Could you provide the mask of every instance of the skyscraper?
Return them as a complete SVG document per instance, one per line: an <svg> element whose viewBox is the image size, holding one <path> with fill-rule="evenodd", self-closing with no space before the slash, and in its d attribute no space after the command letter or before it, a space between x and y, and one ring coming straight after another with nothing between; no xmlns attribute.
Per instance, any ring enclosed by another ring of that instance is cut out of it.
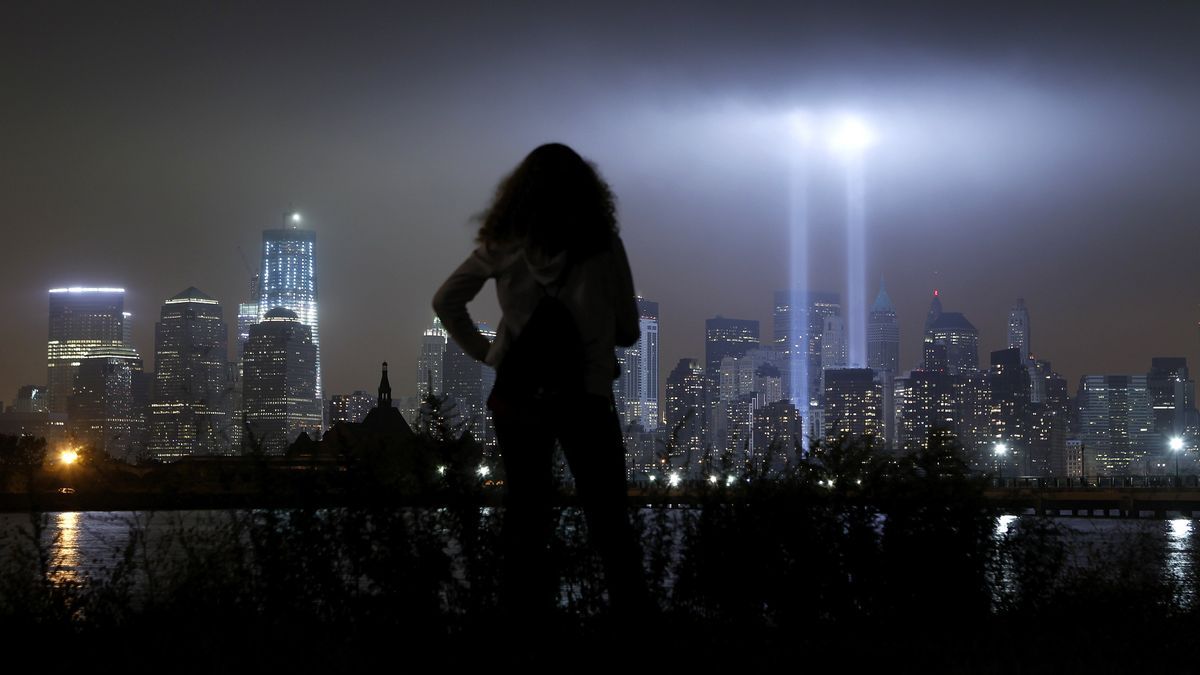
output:
<svg viewBox="0 0 1200 675"><path fill-rule="evenodd" d="M447 348L448 336L439 319L435 316L430 328L426 329L423 333L421 344L421 351L418 362L417 383L418 400L424 400L430 393L441 396L444 392L443 367L444 356Z"/></svg>
<svg viewBox="0 0 1200 675"><path fill-rule="evenodd" d="M991 412L990 416L991 436L998 443L1004 443L1007 448L1003 461L1014 470L1024 475L1039 475L1044 473L1043 458L1039 457L1035 463L1031 453L1031 413L1029 372L1017 346L1009 349L990 352Z"/></svg>
<svg viewBox="0 0 1200 675"><path fill-rule="evenodd" d="M730 319L719 316L706 320L705 360L706 368L707 390L714 401L719 391L721 366L721 360L728 356L740 357L759 344L759 324L758 320Z"/></svg>
<svg viewBox="0 0 1200 675"><path fill-rule="evenodd" d="M1131 464L1150 452L1163 449L1154 447L1155 441L1162 442L1153 431L1154 417L1145 375L1084 375L1078 391L1081 439L1084 447L1085 475L1105 475L1128 473Z"/></svg>
<svg viewBox="0 0 1200 675"><path fill-rule="evenodd" d="M843 368L849 366L849 358L846 325L840 316L831 316L824 319L821 335L821 365L823 369Z"/></svg>
<svg viewBox="0 0 1200 675"><path fill-rule="evenodd" d="M1028 360L1030 353L1030 320L1029 313L1023 298L1018 298L1008 315L1008 348L1016 348L1020 350L1020 359L1022 363Z"/></svg>
<svg viewBox="0 0 1200 675"><path fill-rule="evenodd" d="M93 349L125 346L124 288L71 287L51 289L49 293L49 322L47 356L47 401L50 412L67 412L68 400L72 393L77 371L83 358Z"/></svg>
<svg viewBox="0 0 1200 675"><path fill-rule="evenodd" d="M893 438L897 448L906 451L914 451L928 448L931 435L939 433L955 433L958 427L958 411L954 378L943 371L937 370L913 370L904 377L896 378L893 383L895 412Z"/></svg>
<svg viewBox="0 0 1200 675"><path fill-rule="evenodd" d="M658 303L640 297L636 300L639 314L640 336L637 343L629 347L617 349L617 356L620 367L620 374L615 385L615 391L619 413L625 426L636 423L647 431L654 431L659 427L658 374L658 348L659 320Z"/></svg>
<svg viewBox="0 0 1200 675"><path fill-rule="evenodd" d="M454 340L449 339L444 349L441 373L443 388L442 393L454 399L468 429L472 432L475 439L485 443L493 436L490 425L491 412L485 404L494 381L494 370L490 367L467 354ZM483 335L494 339L494 334L485 323L479 322L477 326Z"/></svg>
<svg viewBox="0 0 1200 675"><path fill-rule="evenodd" d="M705 381L704 369L696 359L685 358L680 360L668 376L666 383L665 412L667 431L673 441L677 453L691 451L694 458L698 458L703 444L704 393Z"/></svg>
<svg viewBox="0 0 1200 675"><path fill-rule="evenodd" d="M150 410L150 453L159 459L170 460L199 455L225 454L231 450L230 435L234 403L228 365L228 332L220 303L193 286L164 301L155 330L155 377L154 398Z"/></svg>
<svg viewBox="0 0 1200 675"><path fill-rule="evenodd" d="M288 220L289 227L263 230L264 249L259 284L258 312L260 321L273 309L282 307L295 313L298 320L310 329L312 344L315 350L316 401L323 401L318 314L318 289L315 260L315 231L299 229L300 214L292 214ZM317 415L323 415L323 406L317 404Z"/></svg>
<svg viewBox="0 0 1200 675"><path fill-rule="evenodd" d="M899 324L894 306L881 281L879 292L870 311L868 330L868 367L878 371L885 371L895 374L899 374Z"/></svg>
<svg viewBox="0 0 1200 675"><path fill-rule="evenodd" d="M825 391L824 436L832 440L845 435L854 439L865 438L874 442L881 441L884 436L882 413L882 386L877 380L873 370L865 368L841 368L825 370Z"/></svg>
<svg viewBox="0 0 1200 675"><path fill-rule="evenodd" d="M252 325L244 356L243 400L246 422L265 454L281 455L302 431L313 437L319 434L322 426L321 406L316 396L316 350L309 327L300 321L295 312L284 308L275 308L268 312L262 322Z"/></svg>
<svg viewBox="0 0 1200 675"><path fill-rule="evenodd" d="M143 362L135 350L122 346L94 348L80 359L68 407L69 427L75 438L90 447L123 461L134 462L143 447L144 438L146 382L143 378Z"/></svg>
<svg viewBox="0 0 1200 675"><path fill-rule="evenodd" d="M977 371L979 367L978 346L978 330L959 312L940 312L937 317L929 326L926 333L926 339L936 345L944 345L946 349L946 371L952 375L958 375Z"/></svg>
<svg viewBox="0 0 1200 675"><path fill-rule="evenodd" d="M787 394L793 401L804 401L799 407L803 411L822 396L822 343L826 319L841 316L841 307L838 294L824 291L775 291L774 342L784 348L788 363L786 370ZM807 389L802 385L807 380Z"/></svg>
<svg viewBox="0 0 1200 675"><path fill-rule="evenodd" d="M1195 426L1195 383L1190 377L1185 357L1152 357L1150 370L1147 374L1147 384L1154 413L1154 431L1163 439L1183 435L1189 426Z"/></svg>

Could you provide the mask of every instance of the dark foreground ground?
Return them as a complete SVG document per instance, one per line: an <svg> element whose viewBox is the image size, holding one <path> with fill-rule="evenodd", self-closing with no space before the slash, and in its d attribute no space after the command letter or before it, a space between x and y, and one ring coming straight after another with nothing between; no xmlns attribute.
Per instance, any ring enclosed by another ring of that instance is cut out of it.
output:
<svg viewBox="0 0 1200 675"><path fill-rule="evenodd" d="M289 625L198 627L180 625L132 626L73 635L25 631L16 626L4 632L12 657L31 664L26 672L221 673L321 673L494 671L506 666L556 671L695 672L812 672L997 673L1193 673L1200 665L1194 622L1168 622L1132 625L1123 621L1081 617L1074 623L1054 627L1039 623L999 622L982 625L863 624L801 631L784 629L747 631L665 616L641 626L576 627L569 622L538 630L487 623L452 635L409 627L370 626L314 629Z"/></svg>

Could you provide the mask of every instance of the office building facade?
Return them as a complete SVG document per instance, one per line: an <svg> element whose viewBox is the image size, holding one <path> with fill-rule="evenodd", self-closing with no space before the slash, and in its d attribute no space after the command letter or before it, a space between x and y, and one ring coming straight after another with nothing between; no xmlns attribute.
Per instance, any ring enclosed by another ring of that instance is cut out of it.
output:
<svg viewBox="0 0 1200 675"><path fill-rule="evenodd" d="M233 448L231 436L235 403L228 361L228 331L220 303L198 289L190 287L164 302L155 329L155 353L154 396L150 408L150 453L159 460L169 461L191 456L229 454Z"/></svg>
<svg viewBox="0 0 1200 675"><path fill-rule="evenodd" d="M311 438L318 439L322 426L322 406L316 394L316 347L313 343L310 328L300 320L296 313L285 308L275 308L268 312L262 321L251 327L243 361L243 401L246 423L253 437L245 440L249 450L271 455L282 455L301 433L307 433Z"/></svg>
<svg viewBox="0 0 1200 675"><path fill-rule="evenodd" d="M93 350L126 346L124 302L125 291L121 288L97 287L52 288L49 292L49 324L47 350L47 405L50 412L63 413L67 411L69 398L72 394L77 372L85 356Z"/></svg>

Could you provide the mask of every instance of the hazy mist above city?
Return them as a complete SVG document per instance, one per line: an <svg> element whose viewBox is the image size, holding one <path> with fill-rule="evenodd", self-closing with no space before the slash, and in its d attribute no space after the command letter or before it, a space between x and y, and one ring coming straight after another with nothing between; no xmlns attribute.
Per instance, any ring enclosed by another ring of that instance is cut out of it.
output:
<svg viewBox="0 0 1200 675"><path fill-rule="evenodd" d="M538 143L564 141L595 162L617 194L621 225L639 293L661 304L661 378L682 356L704 357L704 319L717 315L761 320L763 338L771 336L772 292L793 283L788 257L791 172L799 157L808 169L809 288L845 293L844 180L819 136L830 118L851 112L870 122L878 141L865 156L869 302L883 277L901 320L901 368L917 365L923 319L935 286L947 311L962 311L979 330L981 361L1005 345L1007 310L1023 296L1031 314L1032 351L1075 384L1083 373L1146 373L1151 356L1200 357L1200 280L1197 269L1200 157L1199 4L1086 3L855 5L620 3L576 9L560 3L442 3L413 10L408 3L9 3L0 12L0 224L6 257L0 269L0 400L46 378L47 288L72 285L123 286L137 348L152 369L155 321L163 300L192 285L221 301L231 332L261 257L262 232L296 209L316 233L324 391L373 389L381 360L390 361L397 396L414 393L421 332L431 323L433 291L471 250L475 223L500 178ZM815 139L805 148L790 126L799 113L811 122ZM490 285L475 306L482 321L499 318Z"/></svg>

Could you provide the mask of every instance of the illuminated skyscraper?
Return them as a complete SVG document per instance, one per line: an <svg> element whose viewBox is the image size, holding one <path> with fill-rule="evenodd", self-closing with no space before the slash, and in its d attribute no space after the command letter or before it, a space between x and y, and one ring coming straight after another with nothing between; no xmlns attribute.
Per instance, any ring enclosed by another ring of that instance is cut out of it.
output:
<svg viewBox="0 0 1200 675"><path fill-rule="evenodd" d="M899 374L899 324L894 306L881 281L879 292L870 311L868 330L868 367L878 371L885 371L895 374Z"/></svg>
<svg viewBox="0 0 1200 675"><path fill-rule="evenodd" d="M485 406L494 381L494 369L468 355L454 340L450 339L445 345L442 362L441 377L443 388L442 393L454 399L465 423L475 439L488 444L494 436L491 427L491 411ZM494 340L495 334L486 323L480 322L476 326L485 337Z"/></svg>
<svg viewBox="0 0 1200 675"><path fill-rule="evenodd" d="M49 290L49 322L47 356L47 398L49 411L59 413L67 412L68 400L72 393L77 371L84 357L94 349L125 346L124 288L70 287Z"/></svg>
<svg viewBox="0 0 1200 675"><path fill-rule="evenodd" d="M759 324L758 320L729 319L719 316L706 320L705 345L705 376L706 380L705 393L706 397L705 426L710 442L716 442L716 425L724 415L724 407L721 403L721 380L722 360L729 356L739 357L759 345Z"/></svg>
<svg viewBox="0 0 1200 675"><path fill-rule="evenodd" d="M773 327L775 344L783 349L788 364L783 369L786 395L795 402L803 400L799 408L807 408L822 396L822 352L825 323L828 318L841 316L841 307L838 294L824 291L776 291L774 295L775 302ZM798 383L807 380L807 389Z"/></svg>
<svg viewBox="0 0 1200 675"><path fill-rule="evenodd" d="M1014 471L1024 475L1042 475L1046 469L1044 456L1038 456L1035 461L1032 449L1032 434L1033 418L1030 397L1031 390L1029 373L1018 346L1008 349L991 352L989 373L991 391L990 436L998 443L1003 443L1008 449L1001 461L1011 468L1005 472Z"/></svg>
<svg viewBox="0 0 1200 675"><path fill-rule="evenodd" d="M1016 303L1010 311L1008 317L1008 348L1016 348L1020 350L1020 359L1023 364L1030 357L1030 320L1029 313L1023 298L1018 298Z"/></svg>
<svg viewBox="0 0 1200 675"><path fill-rule="evenodd" d="M423 401L430 393L441 396L444 392L444 380L443 376L444 358L447 349L448 335L441 323L440 319L435 316L432 325L424 331L421 343L421 353L418 361L417 384L418 399Z"/></svg>
<svg viewBox="0 0 1200 675"><path fill-rule="evenodd" d="M712 400L718 399L720 384L721 362L727 356L739 357L759 345L759 322L755 320L731 319L719 316L706 320L706 333L705 352L707 388Z"/></svg>
<svg viewBox="0 0 1200 675"><path fill-rule="evenodd" d="M659 427L658 373L658 303L637 297L637 305L639 313L640 335L638 342L630 347L617 349L617 356L620 367L620 375L614 385L618 409L625 427L636 422L643 430L654 431Z"/></svg>
<svg viewBox="0 0 1200 675"><path fill-rule="evenodd" d="M978 345L978 331L960 312L940 312L937 317L927 328L925 340L936 345L945 345L946 371L952 375L971 373L979 370Z"/></svg>
<svg viewBox="0 0 1200 675"><path fill-rule="evenodd" d="M302 431L316 439L322 427L322 407L315 395L316 377L316 350L309 327L301 322L295 313L285 308L275 308L268 312L262 322L252 325L244 356L243 400L246 422L264 454L281 455Z"/></svg>
<svg viewBox="0 0 1200 675"><path fill-rule="evenodd" d="M135 350L127 347L97 347L80 359L68 408L69 427L76 440L123 461L134 462L144 446L145 410L147 383L144 378L142 360Z"/></svg>
<svg viewBox="0 0 1200 675"><path fill-rule="evenodd" d="M1078 392L1081 433L1085 454L1085 475L1098 475L1124 474L1129 471L1129 465L1151 452L1162 450L1154 444L1162 442L1153 431L1154 417L1146 375L1084 375L1081 380Z"/></svg>
<svg viewBox="0 0 1200 675"><path fill-rule="evenodd" d="M317 401L323 401L318 314L318 290L315 260L315 231L299 229L300 214L292 214L288 219L289 227L263 230L264 247L259 283L258 312L260 320L273 309L282 307L295 313L299 321L310 329L312 344L315 349L316 387Z"/></svg>
<svg viewBox="0 0 1200 675"><path fill-rule="evenodd" d="M1149 390L1155 418L1154 427L1155 431L1164 441L1174 436L1183 436L1189 428L1195 426L1195 383L1190 377L1185 357L1152 357L1150 370L1147 374L1147 386Z"/></svg>
<svg viewBox="0 0 1200 675"><path fill-rule="evenodd" d="M193 286L165 301L155 328L155 390L150 415L150 453L159 459L170 460L199 455L225 454L231 450L230 428L234 403L228 365L228 332L220 303Z"/></svg>
<svg viewBox="0 0 1200 675"><path fill-rule="evenodd" d="M824 436L831 440L844 436L854 439L864 439L870 442L881 443L884 437L883 418L883 399L882 384L877 380L875 372L867 368L841 368L825 370L824 415Z"/></svg>
<svg viewBox="0 0 1200 675"><path fill-rule="evenodd" d="M680 360L668 376L666 383L665 412L667 432L676 452L680 455L690 450L694 458L699 458L703 442L704 394L705 381L704 369L696 359L685 358Z"/></svg>
<svg viewBox="0 0 1200 675"><path fill-rule="evenodd" d="M895 422L893 436L896 448L906 451L914 451L928 448L931 435L939 433L953 433L957 431L959 410L957 403L955 382L953 377L940 370L913 370L904 377L896 378L893 384L894 392Z"/></svg>

